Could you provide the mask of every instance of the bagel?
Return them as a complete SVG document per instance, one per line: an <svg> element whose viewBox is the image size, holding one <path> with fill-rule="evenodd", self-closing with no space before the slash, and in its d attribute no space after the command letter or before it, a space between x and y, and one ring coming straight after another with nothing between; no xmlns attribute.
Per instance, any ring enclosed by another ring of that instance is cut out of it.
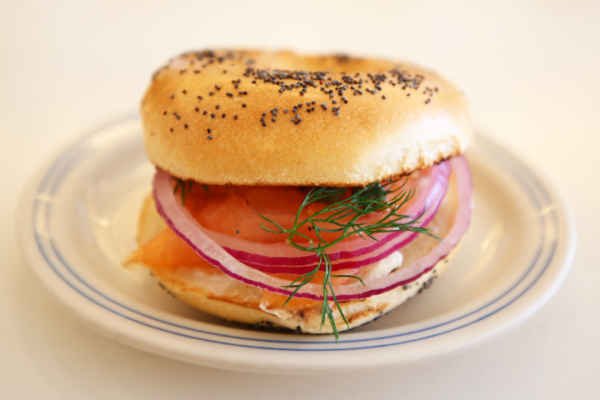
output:
<svg viewBox="0 0 600 400"><path fill-rule="evenodd" d="M429 166L440 160L462 153L470 141L471 130L464 96L454 86L434 72L410 63L336 55L304 55L286 51L229 50L187 52L173 59L155 73L141 105L145 147L150 160L159 167L178 177L208 184L259 185L362 185Z"/></svg>
<svg viewBox="0 0 600 400"><path fill-rule="evenodd" d="M457 88L436 73L411 63L340 55L303 55L291 51L225 50L190 51L177 56L155 72L141 102L143 137L148 159L157 167L152 195L147 197L138 216L137 247L123 264L145 266L168 293L199 310L232 322L296 330L303 333L335 333L360 326L385 314L423 290L442 272L450 255L467 228L470 215L470 180L467 161L460 158L470 142L472 131L465 98ZM327 253L342 235L374 238L400 231L416 233L380 251L379 257L370 258L380 247L351 242L331 260ZM353 198L356 193L364 193L363 203L350 201L337 220L296 227L307 215L336 216L336 209L319 215L327 205ZM307 267L318 273L306 278L315 292L294 292L290 289ZM421 197L420 215L403 214L415 191L422 189L433 197ZM339 303L333 292L384 280L386 285L348 290ZM406 203L391 201L397 188L401 192L408 181ZM308 201L310 194L319 189L338 195ZM383 217L385 230L363 229ZM450 246L434 254L447 237L452 237ZM270 286L263 281L292 282L288 285ZM431 206L428 221L415 226ZM266 220L278 229L265 227ZM396 214L384 217L392 209ZM351 260L343 266L335 263Z"/></svg>

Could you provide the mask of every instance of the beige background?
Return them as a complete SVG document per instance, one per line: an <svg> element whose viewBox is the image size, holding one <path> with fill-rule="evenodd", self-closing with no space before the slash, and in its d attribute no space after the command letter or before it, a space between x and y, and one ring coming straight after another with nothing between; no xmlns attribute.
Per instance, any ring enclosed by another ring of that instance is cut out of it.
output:
<svg viewBox="0 0 600 400"><path fill-rule="evenodd" d="M600 236L600 193L598 176L600 137L600 5L591 1L533 1L515 8L503 1L488 4L365 1L295 2L208 2L110 1L94 2L0 2L0 169L3 173L0 200L0 251L3 260L0 280L0 387L3 398L77 399L82 398L224 398L263 399L360 397L369 398L544 398L557 399L597 396L596 377L600 355L600 247L596 242ZM14 243L13 212L22 183L54 149L79 132L135 108L152 69L173 53L192 48L236 44L279 47L290 46L305 50L344 50L410 59L438 69L465 89L472 103L473 115L481 127L554 178L571 204L578 226L579 241L574 268L563 287L544 309L518 328L466 351L406 366L356 374L304 378L274 377L218 371L191 366L135 351L100 336L81 324L50 296L23 262Z"/></svg>

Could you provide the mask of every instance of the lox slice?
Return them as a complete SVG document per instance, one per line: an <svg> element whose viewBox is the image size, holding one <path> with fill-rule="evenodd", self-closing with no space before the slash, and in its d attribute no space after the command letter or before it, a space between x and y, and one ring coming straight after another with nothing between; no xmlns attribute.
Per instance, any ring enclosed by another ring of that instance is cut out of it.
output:
<svg viewBox="0 0 600 400"><path fill-rule="evenodd" d="M435 239L427 238L429 242L418 246L419 250L405 263L405 267L396 270L382 277L377 277L365 281L366 286L356 282L340 285L336 289L338 300L345 301L367 297L387 291L416 279L424 273L432 269L439 260L445 257L458 242L468 227L471 211L471 185L470 174L467 162L463 157L455 157L450 162L452 167L456 188L457 209L450 217L447 232L439 242L430 242ZM155 178L155 195L158 211L175 233L194 249L194 251L210 264L217 267L231 277L244 283L277 293L287 295L291 291L285 287L291 280L272 276L241 263L229 254L206 234L190 214L176 199L171 188L169 175L162 171L157 171ZM296 293L296 296L322 301L321 287L317 284L309 283Z"/></svg>

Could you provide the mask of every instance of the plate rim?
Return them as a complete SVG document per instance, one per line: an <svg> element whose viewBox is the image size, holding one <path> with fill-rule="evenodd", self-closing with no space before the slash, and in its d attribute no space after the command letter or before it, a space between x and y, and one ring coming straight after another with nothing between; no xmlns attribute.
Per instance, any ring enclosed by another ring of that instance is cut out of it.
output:
<svg viewBox="0 0 600 400"><path fill-rule="evenodd" d="M52 157L29 180L21 194L16 214L16 225L20 246L27 262L41 279L49 291L55 295L69 308L85 321L120 342L148 351L184 361L220 368L233 369L256 369L256 362L237 353L224 351L220 352L191 354L185 343L172 342L166 337L144 334L140 335L131 330L124 320L115 321L118 316L99 314L97 307L88 302L81 302L74 291L64 289L65 282L61 282L57 276L52 274L39 253L32 250L33 225L29 230L27 220L32 220L36 189L53 165L74 146L103 131L124 124L140 120L135 114L129 113L126 116L104 124L77 137L58 149ZM411 351L409 355L391 357L389 353L381 357L364 358L364 352L359 358L341 355L353 353L358 354L368 350L357 350L353 352L336 352L336 357L330 357L330 361L315 365L311 363L297 363L298 356L291 362L281 361L281 357L272 357L268 360L262 359L260 369L269 372L314 372L319 370L332 368L351 369L384 365L423 358L456 350L479 342L492 335L516 325L526 319L546 303L562 284L571 267L576 243L574 220L571 211L560 192L543 173L534 169L515 152L484 135L478 134L478 141L482 139L515 160L536 180L538 185L545 190L556 206L557 227L559 240L557 253L548 260L548 267L553 266L555 270L553 278L548 281L543 289L537 288L538 295L521 304L519 308L512 310L513 318L506 318L494 327L489 327L467 341L446 343L442 346L426 346L419 352ZM348 361L353 359L360 361L359 366ZM257 349L245 353L256 353Z"/></svg>

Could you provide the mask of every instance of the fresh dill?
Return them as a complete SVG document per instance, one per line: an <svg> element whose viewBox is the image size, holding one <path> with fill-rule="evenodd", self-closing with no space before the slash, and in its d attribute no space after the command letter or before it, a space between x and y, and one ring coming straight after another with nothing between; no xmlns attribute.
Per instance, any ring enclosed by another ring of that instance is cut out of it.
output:
<svg viewBox="0 0 600 400"><path fill-rule="evenodd" d="M406 180L400 182L396 180L382 183L372 183L363 187L351 189L334 187L316 187L308 191L296 212L292 227L286 228L274 220L262 215L260 216L268 223L261 226L265 231L287 235L287 242L296 249L313 253L318 257L318 262L314 269L297 277L286 288L293 289L284 304L288 303L302 287L311 282L319 271L323 271L322 290L321 325L328 321L337 340L339 335L334 315L334 309L338 311L345 324L349 327L349 323L336 296L333 284L333 278L348 278L355 279L364 284L360 276L349 274L334 274L331 261L326 251L336 244L353 236L362 236L377 240L376 234L400 231L409 231L431 235L426 228L421 227L418 223L420 216L409 216L399 212L414 195L414 190L406 188ZM317 203L325 205L319 210L303 216L309 206ZM378 212L376 221L366 222L363 217ZM327 240L322 233L331 233L335 238ZM313 232L314 238L302 232L306 230Z"/></svg>
<svg viewBox="0 0 600 400"><path fill-rule="evenodd" d="M185 205L185 200L187 196L187 195L192 189L194 182L190 180L186 180L177 178L174 178L175 184L173 188L173 193L175 194L180 193L181 203Z"/></svg>

